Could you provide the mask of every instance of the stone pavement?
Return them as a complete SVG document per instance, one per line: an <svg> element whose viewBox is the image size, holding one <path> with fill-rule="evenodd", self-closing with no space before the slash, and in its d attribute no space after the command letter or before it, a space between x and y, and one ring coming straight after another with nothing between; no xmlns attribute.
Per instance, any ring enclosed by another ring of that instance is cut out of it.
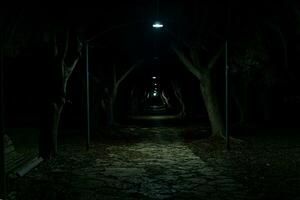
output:
<svg viewBox="0 0 300 200"><path fill-rule="evenodd" d="M199 157L195 155L184 142L180 134L182 130L174 128L134 128L126 130L127 132L138 133L143 133L143 139L136 142L129 142L110 144L95 143L92 147L91 151L86 152L80 147L73 145L64 145L61 150L62 152L57 158L43 164L31 172L25 177L18 181L17 192L18 199L76 199L80 200L107 199L202 199L247 199L247 190L230 176L223 167L214 168L206 163Z"/></svg>

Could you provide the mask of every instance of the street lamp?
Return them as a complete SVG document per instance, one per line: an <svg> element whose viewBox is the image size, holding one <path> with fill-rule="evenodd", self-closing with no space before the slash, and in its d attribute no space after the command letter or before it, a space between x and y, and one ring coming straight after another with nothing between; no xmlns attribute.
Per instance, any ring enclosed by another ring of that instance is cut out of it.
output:
<svg viewBox="0 0 300 200"><path fill-rule="evenodd" d="M158 29L162 28L163 26L163 24L159 22L155 22L152 26L153 28Z"/></svg>

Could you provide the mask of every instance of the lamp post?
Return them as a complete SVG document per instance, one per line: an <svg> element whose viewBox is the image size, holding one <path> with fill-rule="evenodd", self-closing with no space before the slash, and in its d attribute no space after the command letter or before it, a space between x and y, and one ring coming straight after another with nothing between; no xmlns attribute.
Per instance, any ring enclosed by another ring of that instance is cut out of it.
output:
<svg viewBox="0 0 300 200"><path fill-rule="evenodd" d="M229 89L229 75L228 54L228 45L230 25L231 13L231 8L229 4L227 12L227 21L226 32L225 51L225 125L226 147L228 151L230 149L230 145L229 128L229 101L228 97Z"/></svg>
<svg viewBox="0 0 300 200"><path fill-rule="evenodd" d="M5 162L5 154L4 135L4 53L3 48L1 48L0 57L0 91L0 110L1 116L0 127L0 153L1 151L0 160L0 199L6 199L6 181Z"/></svg>
<svg viewBox="0 0 300 200"><path fill-rule="evenodd" d="M228 73L229 69L228 62L228 43L226 39L225 46L225 130L226 144L226 148L228 149L230 148L229 141L229 117L228 113L229 109L228 110L229 105L228 96Z"/></svg>
<svg viewBox="0 0 300 200"><path fill-rule="evenodd" d="M86 133L87 131L86 138L86 149L89 150L90 144L90 99L89 82L89 44L87 41L85 44L85 59L86 69L85 74L86 86L85 84L86 90Z"/></svg>

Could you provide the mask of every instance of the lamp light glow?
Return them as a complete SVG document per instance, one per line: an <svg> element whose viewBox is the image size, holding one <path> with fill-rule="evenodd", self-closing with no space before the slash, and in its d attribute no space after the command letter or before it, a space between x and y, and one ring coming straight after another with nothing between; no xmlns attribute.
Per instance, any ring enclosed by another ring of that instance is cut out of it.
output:
<svg viewBox="0 0 300 200"><path fill-rule="evenodd" d="M163 26L164 25L159 22L155 22L152 26L154 28L162 28Z"/></svg>

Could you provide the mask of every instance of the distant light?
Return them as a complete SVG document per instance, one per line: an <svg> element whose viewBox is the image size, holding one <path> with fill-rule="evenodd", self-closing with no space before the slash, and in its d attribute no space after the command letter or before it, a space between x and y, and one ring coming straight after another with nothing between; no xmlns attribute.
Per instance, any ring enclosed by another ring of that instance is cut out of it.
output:
<svg viewBox="0 0 300 200"><path fill-rule="evenodd" d="M157 96L158 95L156 91L154 91L153 94L153 96Z"/></svg>
<svg viewBox="0 0 300 200"><path fill-rule="evenodd" d="M155 22L152 26L154 28L162 28L163 26L164 25L159 22Z"/></svg>
<svg viewBox="0 0 300 200"><path fill-rule="evenodd" d="M152 79L156 79L158 77L153 76Z"/></svg>

